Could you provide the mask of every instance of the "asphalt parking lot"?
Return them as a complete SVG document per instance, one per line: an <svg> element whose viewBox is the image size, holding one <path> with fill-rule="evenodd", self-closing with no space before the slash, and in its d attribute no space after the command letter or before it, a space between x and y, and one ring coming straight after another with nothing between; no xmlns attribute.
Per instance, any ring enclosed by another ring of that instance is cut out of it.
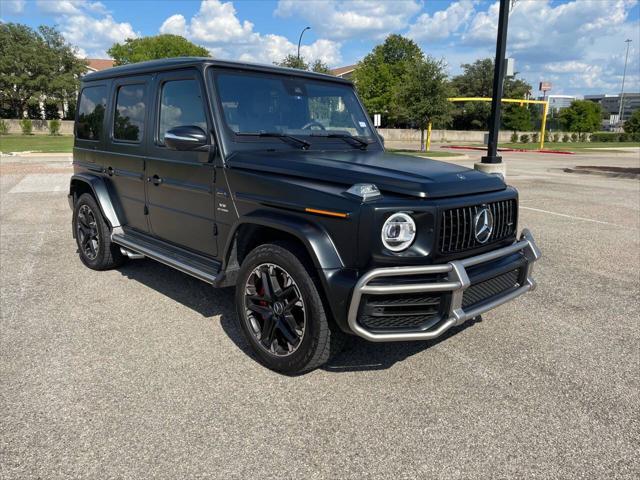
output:
<svg viewBox="0 0 640 480"><path fill-rule="evenodd" d="M133 261L116 271L94 272L81 265L71 233L66 187L71 168L67 158L3 157L0 163L0 279L1 283L0 366L0 477L4 478L530 478L637 478L640 474L640 323L640 185L639 180L565 173L563 167L579 165L639 166L639 152L620 154L559 155L507 154L509 182L520 190L521 210L520 227L530 227L544 255L535 270L539 289L434 342L373 344L356 339L326 367L300 377L284 377L263 368L249 355L234 318L231 290L219 290L149 260Z"/></svg>

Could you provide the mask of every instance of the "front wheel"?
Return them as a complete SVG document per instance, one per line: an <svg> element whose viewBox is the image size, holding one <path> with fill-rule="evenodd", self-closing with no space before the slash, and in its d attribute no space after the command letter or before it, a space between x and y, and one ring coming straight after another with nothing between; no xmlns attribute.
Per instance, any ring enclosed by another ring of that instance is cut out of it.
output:
<svg viewBox="0 0 640 480"><path fill-rule="evenodd" d="M248 254L241 267L236 288L236 308L242 331L263 365L273 370L288 374L296 374L311 370L327 362L331 356L339 350L344 336L327 317L323 303L313 278L313 269L300 262L307 255L294 244L274 243L259 246Z"/></svg>

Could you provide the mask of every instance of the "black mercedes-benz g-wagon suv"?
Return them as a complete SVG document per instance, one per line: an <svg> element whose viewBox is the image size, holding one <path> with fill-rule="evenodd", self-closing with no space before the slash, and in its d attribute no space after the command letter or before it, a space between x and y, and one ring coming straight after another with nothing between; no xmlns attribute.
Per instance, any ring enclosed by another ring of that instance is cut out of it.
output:
<svg viewBox="0 0 640 480"><path fill-rule="evenodd" d="M74 169L69 191L73 230L82 263L95 270L114 268L127 259L149 257L218 287L235 286L238 322L260 361L273 370L289 373L305 372L326 362L348 333L373 341L428 340L533 288L532 267L540 253L527 229L517 238L518 198L516 190L506 185L503 178L443 162L386 152L350 82L336 77L290 69L195 58L179 58L123 66L87 75L82 81L75 124Z"/></svg>

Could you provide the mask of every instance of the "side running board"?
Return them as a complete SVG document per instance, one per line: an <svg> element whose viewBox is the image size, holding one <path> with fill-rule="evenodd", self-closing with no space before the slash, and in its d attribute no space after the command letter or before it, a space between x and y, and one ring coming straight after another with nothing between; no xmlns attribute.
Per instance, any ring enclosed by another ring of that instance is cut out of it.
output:
<svg viewBox="0 0 640 480"><path fill-rule="evenodd" d="M187 251L166 243L139 233L127 231L123 231L122 228L115 228L111 236L111 240L122 247L145 256L174 268L194 277L211 284L215 284L220 271L220 263L202 256Z"/></svg>

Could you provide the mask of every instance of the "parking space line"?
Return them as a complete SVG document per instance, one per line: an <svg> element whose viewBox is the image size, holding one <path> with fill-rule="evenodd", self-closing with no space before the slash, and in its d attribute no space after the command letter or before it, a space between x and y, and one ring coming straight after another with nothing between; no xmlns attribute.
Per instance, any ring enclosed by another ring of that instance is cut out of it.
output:
<svg viewBox="0 0 640 480"><path fill-rule="evenodd" d="M615 226L623 228L628 228L628 227L604 221L596 220L578 216L571 215L555 212L530 207L522 206L521 204L520 209L529 210L544 213L563 217L583 221L590 222Z"/></svg>

